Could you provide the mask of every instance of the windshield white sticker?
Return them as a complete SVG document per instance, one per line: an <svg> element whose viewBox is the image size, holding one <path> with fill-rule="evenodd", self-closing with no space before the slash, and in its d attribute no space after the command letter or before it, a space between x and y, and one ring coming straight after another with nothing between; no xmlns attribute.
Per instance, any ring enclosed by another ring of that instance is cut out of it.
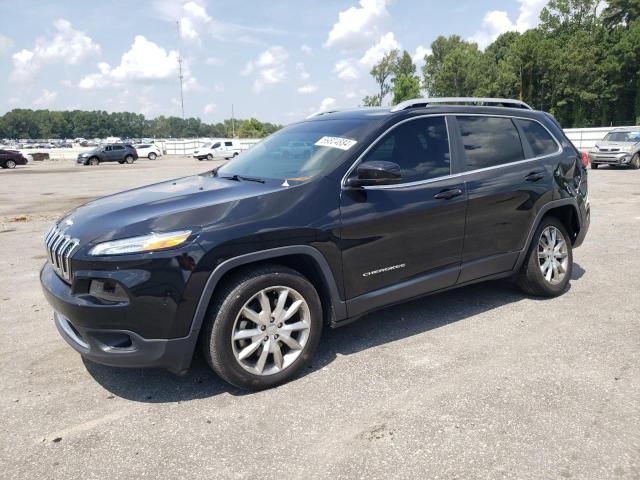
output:
<svg viewBox="0 0 640 480"><path fill-rule="evenodd" d="M315 143L316 146L321 146L341 149L342 150L348 150L355 145L357 141L340 137L336 137L324 136Z"/></svg>

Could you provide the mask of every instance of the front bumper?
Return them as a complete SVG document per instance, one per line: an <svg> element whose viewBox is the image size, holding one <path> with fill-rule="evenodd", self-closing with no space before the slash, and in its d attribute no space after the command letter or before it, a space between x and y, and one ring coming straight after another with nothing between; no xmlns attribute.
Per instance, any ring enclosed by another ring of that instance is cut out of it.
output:
<svg viewBox="0 0 640 480"><path fill-rule="evenodd" d="M89 301L84 295L74 295L72 288L57 275L48 262L41 270L40 279L45 297L54 310L54 322L60 334L69 345L87 359L105 365L121 367L161 367L177 374L182 374L189 368L199 332L191 330L186 337L152 339L146 338L130 329L121 327L123 318L131 318L131 305L98 305ZM114 324L115 328L109 328L104 325Z"/></svg>
<svg viewBox="0 0 640 480"><path fill-rule="evenodd" d="M632 154L627 152L614 153L600 152L589 152L588 157L591 164L604 164L621 165L625 165L629 164L632 158Z"/></svg>

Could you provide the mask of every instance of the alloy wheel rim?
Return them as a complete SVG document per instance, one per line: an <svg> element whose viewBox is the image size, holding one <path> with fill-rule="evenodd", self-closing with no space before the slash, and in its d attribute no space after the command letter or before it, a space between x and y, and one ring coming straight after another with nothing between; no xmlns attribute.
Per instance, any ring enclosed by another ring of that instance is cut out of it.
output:
<svg viewBox="0 0 640 480"><path fill-rule="evenodd" d="M8 168L13 169L11 168L15 168L16 164L13 160L8 160L6 164Z"/></svg>
<svg viewBox="0 0 640 480"><path fill-rule="evenodd" d="M538 255L539 267L545 280L552 285L557 285L563 281L568 271L569 261L568 247L565 239L560 230L553 226L548 226L543 230L538 243Z"/></svg>
<svg viewBox="0 0 640 480"><path fill-rule="evenodd" d="M233 325L231 341L234 357L243 369L253 374L263 376L272 375L286 370L301 354L308 341L311 327L309 306L303 296L293 288L282 286L273 286L261 290L249 299L240 310Z"/></svg>

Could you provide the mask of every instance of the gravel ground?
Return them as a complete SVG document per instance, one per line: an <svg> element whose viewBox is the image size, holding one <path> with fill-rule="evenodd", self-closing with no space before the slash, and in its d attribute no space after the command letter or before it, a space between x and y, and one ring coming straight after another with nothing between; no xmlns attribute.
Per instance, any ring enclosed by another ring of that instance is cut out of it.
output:
<svg viewBox="0 0 640 480"><path fill-rule="evenodd" d="M640 467L640 171L604 168L589 172L593 218L586 244L575 252L575 272L569 292L551 301L525 297L504 281L476 285L383 310L339 330L326 330L315 362L302 378L273 390L248 395L224 384L197 358L185 378L161 370L117 369L86 363L58 336L38 282L38 270L45 259L41 238L48 225L63 212L97 196L156 181L199 172L214 166L185 158L166 158L131 165L76 166L71 162L49 162L0 171L0 270L3 274L0 291L0 463L3 479L130 478L418 478L441 479L511 478L639 479Z"/></svg>

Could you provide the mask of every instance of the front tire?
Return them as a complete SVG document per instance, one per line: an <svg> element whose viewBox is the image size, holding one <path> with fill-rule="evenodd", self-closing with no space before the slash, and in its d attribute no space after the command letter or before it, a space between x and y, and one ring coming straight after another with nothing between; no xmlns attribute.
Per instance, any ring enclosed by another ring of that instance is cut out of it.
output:
<svg viewBox="0 0 640 480"><path fill-rule="evenodd" d="M319 297L313 285L304 277L294 270L279 265L267 265L233 276L216 296L202 338L202 350L210 366L224 380L242 389L259 390L275 387L296 377L312 358L320 339L322 327L322 309Z"/></svg>
<svg viewBox="0 0 640 480"><path fill-rule="evenodd" d="M542 220L535 233L524 262L516 278L516 283L524 292L534 296L553 297L561 295L566 289L572 275L573 263L571 240L563 224L553 216L547 216Z"/></svg>
<svg viewBox="0 0 640 480"><path fill-rule="evenodd" d="M8 160L5 162L6 168L10 169L14 169L16 166L16 162L13 160Z"/></svg>
<svg viewBox="0 0 640 480"><path fill-rule="evenodd" d="M97 157L93 157L88 160L88 164L91 166L98 166L99 164L100 163L98 158Z"/></svg>
<svg viewBox="0 0 640 480"><path fill-rule="evenodd" d="M213 160L213 156L212 154L208 154L206 157L206 159L210 161Z"/></svg>
<svg viewBox="0 0 640 480"><path fill-rule="evenodd" d="M640 153L636 153L632 158L630 165L633 169L640 169Z"/></svg>

